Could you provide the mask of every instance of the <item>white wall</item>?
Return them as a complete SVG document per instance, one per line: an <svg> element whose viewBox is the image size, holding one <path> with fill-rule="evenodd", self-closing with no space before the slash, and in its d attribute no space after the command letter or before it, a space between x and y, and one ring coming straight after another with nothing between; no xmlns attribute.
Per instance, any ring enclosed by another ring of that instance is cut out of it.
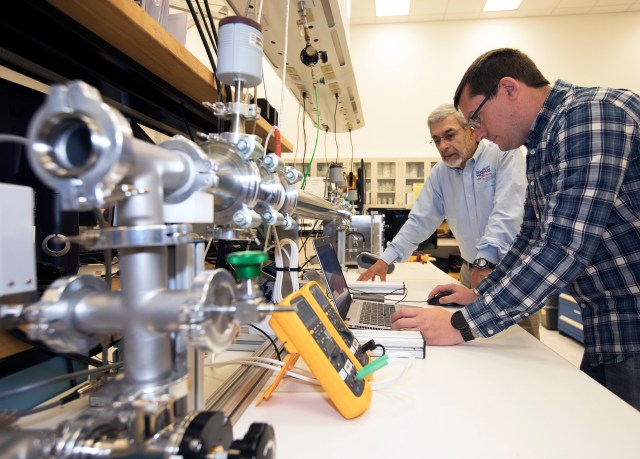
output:
<svg viewBox="0 0 640 459"><path fill-rule="evenodd" d="M640 12L591 15L393 24L351 25L349 50L365 118L365 127L352 132L354 157L439 157L436 149L431 145L426 123L427 114L439 104L452 101L454 91L463 73L474 59L487 50L499 47L516 47L527 53L550 81L560 78L575 84L625 87L640 93ZM284 115L281 119L283 134L298 150L298 160L302 157L303 143L297 104L288 89L285 94ZM352 150L348 134L329 134L327 140L321 132L316 158L325 156L325 147L329 158L349 159ZM267 95L272 105L280 109L280 77L265 60L264 67ZM194 27L189 30L187 47L203 61L207 60ZM315 140L314 123L308 117L306 121L308 159ZM262 84L257 94L265 96ZM291 162L293 153L285 156Z"/></svg>
<svg viewBox="0 0 640 459"><path fill-rule="evenodd" d="M350 25L350 52L365 120L365 127L353 132L355 155L364 157L419 156L438 157L437 150L430 144L426 121L428 113L440 103L451 102L458 83L464 72L474 59L487 50L499 47L516 47L527 53L550 81L561 78L572 83L590 86L601 85L628 88L640 93L640 13L618 13L612 14L511 19L367 25ZM351 151L348 136L339 135L340 157Z"/></svg>

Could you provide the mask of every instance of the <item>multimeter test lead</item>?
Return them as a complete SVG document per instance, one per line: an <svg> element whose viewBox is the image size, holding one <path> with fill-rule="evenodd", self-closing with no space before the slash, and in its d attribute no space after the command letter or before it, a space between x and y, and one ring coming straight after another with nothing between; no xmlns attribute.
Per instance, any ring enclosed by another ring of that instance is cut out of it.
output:
<svg viewBox="0 0 640 459"><path fill-rule="evenodd" d="M357 372L356 378L360 380L366 377L382 368L388 364L388 353L382 356L371 362L362 368Z"/></svg>

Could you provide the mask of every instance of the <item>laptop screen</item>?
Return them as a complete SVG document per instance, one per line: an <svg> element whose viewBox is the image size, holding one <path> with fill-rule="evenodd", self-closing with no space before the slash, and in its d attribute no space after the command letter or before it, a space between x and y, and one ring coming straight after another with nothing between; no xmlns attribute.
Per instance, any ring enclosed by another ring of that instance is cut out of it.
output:
<svg viewBox="0 0 640 459"><path fill-rule="evenodd" d="M333 246L329 238L320 238L313 241L319 264L322 270L332 297L340 316L345 319L351 305L351 298L343 272Z"/></svg>

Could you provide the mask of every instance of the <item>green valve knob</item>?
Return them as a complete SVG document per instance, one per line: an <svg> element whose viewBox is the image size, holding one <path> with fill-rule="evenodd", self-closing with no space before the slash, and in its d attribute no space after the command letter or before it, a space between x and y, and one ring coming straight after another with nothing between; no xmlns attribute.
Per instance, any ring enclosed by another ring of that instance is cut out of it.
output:
<svg viewBox="0 0 640 459"><path fill-rule="evenodd" d="M236 252L227 256L227 263L234 267L236 276L238 280L258 278L261 272L261 264L269 259L269 257L267 253L260 251L245 251L241 252Z"/></svg>

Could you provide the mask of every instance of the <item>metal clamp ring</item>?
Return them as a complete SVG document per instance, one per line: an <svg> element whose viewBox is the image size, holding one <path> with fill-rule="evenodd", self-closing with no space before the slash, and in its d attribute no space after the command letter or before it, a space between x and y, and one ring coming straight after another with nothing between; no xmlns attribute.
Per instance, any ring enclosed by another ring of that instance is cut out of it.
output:
<svg viewBox="0 0 640 459"><path fill-rule="evenodd" d="M56 257L60 257L66 255L69 251L71 246L70 242L66 236L62 234L51 234L42 241L41 245L42 249L47 255ZM50 240L54 239L54 238L58 239L54 242L60 242L64 241L64 247L60 250L56 250L49 248L48 244Z"/></svg>

